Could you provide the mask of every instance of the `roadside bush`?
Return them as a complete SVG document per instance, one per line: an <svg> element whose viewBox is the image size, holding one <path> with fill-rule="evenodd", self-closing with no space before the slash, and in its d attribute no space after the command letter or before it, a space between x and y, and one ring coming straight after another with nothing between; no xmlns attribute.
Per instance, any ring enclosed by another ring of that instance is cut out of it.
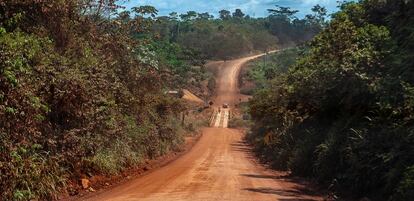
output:
<svg viewBox="0 0 414 201"><path fill-rule="evenodd" d="M245 87L241 89L240 88L240 93L242 94L251 96L255 94L254 93L255 89L252 87Z"/></svg>
<svg viewBox="0 0 414 201"><path fill-rule="evenodd" d="M244 120L238 117L234 117L230 119L228 123L228 127L231 128L239 128L248 127L249 125L249 121Z"/></svg>
<svg viewBox="0 0 414 201"><path fill-rule="evenodd" d="M350 192L355 198L368 197L374 200L412 200L412 167L414 163L413 130L414 117L413 80L412 62L406 62L412 58L413 2L401 1L377 1L366 0L359 2L352 2L343 4L340 12L336 13L328 26L310 42L308 51L289 67L287 72L275 75L264 89L257 93L249 104L251 114L255 123L248 138L262 159L275 167L287 170L291 170L293 174L315 178L323 184L330 185L332 190Z"/></svg>
<svg viewBox="0 0 414 201"><path fill-rule="evenodd" d="M403 177L397 188L395 193L392 198L392 200L409 200L413 198L414 196L414 166L407 168L408 169L404 172Z"/></svg>
<svg viewBox="0 0 414 201"><path fill-rule="evenodd" d="M8 185L7 188L2 190L2 198L9 198L13 200L27 200L39 198L44 200L55 199L55 194L64 187L65 187L67 179L65 176L67 171L58 165L60 158L52 157L46 152L42 151L42 147L36 143L30 147L16 147L15 150L10 152L7 162L2 162L2 178L2 185ZM3 141L3 143L8 143L8 141Z"/></svg>
<svg viewBox="0 0 414 201"><path fill-rule="evenodd" d="M216 89L216 81L214 77L211 77L208 81L208 82L207 88L209 89L211 93L215 91Z"/></svg>
<svg viewBox="0 0 414 201"><path fill-rule="evenodd" d="M177 125L176 115L186 109L179 99L166 97L162 90L169 85L167 76L157 70L161 68L168 68L167 64L151 61L150 52L141 51L141 44L146 41L131 37L132 23L118 23L103 17L105 12L113 13L114 1L94 1L88 7L76 0L58 1L12 1L0 2L0 186L1 200L54 200L60 192L71 191L69 183L77 181L85 175L114 174L139 163L145 158L154 158L177 148L184 142L182 129ZM93 6L102 6L101 13L97 10ZM80 15L88 11L91 15ZM141 26L138 22L133 26Z"/></svg>

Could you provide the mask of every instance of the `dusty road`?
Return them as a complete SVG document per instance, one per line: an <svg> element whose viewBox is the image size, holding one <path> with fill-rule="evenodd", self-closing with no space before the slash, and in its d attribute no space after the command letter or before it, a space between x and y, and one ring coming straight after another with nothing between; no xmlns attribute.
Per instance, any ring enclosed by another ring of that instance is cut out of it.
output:
<svg viewBox="0 0 414 201"><path fill-rule="evenodd" d="M238 86L238 76L242 66L247 62L258 57L263 56L263 54L258 55L252 56L224 62L222 61L212 62L208 64L207 63L208 67L214 66L218 68L217 87L217 95L214 102L216 106L220 106L224 103L228 103L232 106L238 103L240 98L244 98L246 97L239 94Z"/></svg>
<svg viewBox="0 0 414 201"><path fill-rule="evenodd" d="M226 128L205 128L203 132L203 136L190 152L170 164L142 177L127 182L110 190L83 199L94 201L140 201L144 200L159 201L171 201L186 200L190 201L227 200L244 201L291 200L303 201L322 200L319 196L312 193L306 185L286 177L281 173L268 170L256 163L248 147L242 141L243 135L242 131ZM210 65L219 65L218 96L215 101L217 105L224 103L233 104L238 101L237 77L242 64L258 56L254 56L226 62L217 62Z"/></svg>
<svg viewBox="0 0 414 201"><path fill-rule="evenodd" d="M216 109L214 117L210 123L211 127L220 128L228 128L228 122L230 117L231 109L227 109L221 108L223 104L227 104L231 107L234 108L236 104L237 104L248 99L248 96L242 95L239 93L238 84L238 76L242 66L247 62L258 57L263 56L263 54L259 54L254 56L246 57L234 60L226 61L227 62L221 61L211 62L206 66L211 69L216 67L217 71L217 76L216 80L217 84L217 91L216 96L214 101L214 105ZM220 110L217 109L220 108Z"/></svg>

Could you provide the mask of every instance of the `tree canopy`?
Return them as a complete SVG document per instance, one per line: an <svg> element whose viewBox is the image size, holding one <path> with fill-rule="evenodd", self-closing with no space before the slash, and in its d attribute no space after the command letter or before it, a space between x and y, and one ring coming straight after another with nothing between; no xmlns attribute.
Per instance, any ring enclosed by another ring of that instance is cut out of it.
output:
<svg viewBox="0 0 414 201"><path fill-rule="evenodd" d="M274 167L291 170L295 175L310 176L327 185L337 193L350 192L355 199L367 197L373 200L412 200L414 196L413 192L414 142L413 134L414 112L413 89L414 85L413 62L413 20L414 2L401 0L393 1L364 0L359 2L350 2L342 4L340 12L334 14L324 30L313 38L309 44L302 48L299 59L293 63L286 63L288 71L280 71L281 65L274 65L274 72L279 72L269 77L265 86L257 93L249 104L250 112L256 124L249 138L264 160L270 162ZM318 21L325 12L321 7L314 7L315 16L306 18ZM284 8L277 13L286 13Z"/></svg>

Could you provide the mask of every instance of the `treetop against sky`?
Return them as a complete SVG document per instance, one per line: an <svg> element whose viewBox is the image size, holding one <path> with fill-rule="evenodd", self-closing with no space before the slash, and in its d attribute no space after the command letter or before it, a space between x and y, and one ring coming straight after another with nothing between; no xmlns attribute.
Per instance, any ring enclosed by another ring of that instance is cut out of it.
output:
<svg viewBox="0 0 414 201"><path fill-rule="evenodd" d="M268 15L267 9L272 8L276 5L287 7L291 7L292 9L299 10L298 17L302 17L311 12L310 10L314 5L319 4L327 8L330 14L331 13L337 10L337 0L130 0L123 4L127 8L144 5L150 5L156 7L159 11L159 15L167 15L172 12L184 13L191 10L198 12L208 12L216 16L220 10L226 9L227 10L233 11L237 8L239 8L245 13L253 17L262 17Z"/></svg>

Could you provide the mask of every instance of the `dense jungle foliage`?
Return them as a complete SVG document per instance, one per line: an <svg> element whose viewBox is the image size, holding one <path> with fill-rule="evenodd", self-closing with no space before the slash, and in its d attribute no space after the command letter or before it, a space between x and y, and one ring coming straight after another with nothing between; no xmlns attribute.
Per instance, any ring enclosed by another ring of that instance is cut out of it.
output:
<svg viewBox="0 0 414 201"><path fill-rule="evenodd" d="M322 27L318 22L326 17L326 10L318 5L313 9L314 14L298 20L289 8L278 7L270 11L269 17L256 19L246 16L238 8L233 14L229 11L220 11L220 18L216 19L205 13L190 12L179 15L173 13L169 16L157 16L157 10L150 6L139 6L127 11L120 7L117 0L0 0L0 191L2 200L55 200L60 193L78 194L80 179L98 175L112 175L173 150L180 149L186 132L180 123L179 117L186 109L186 105L179 99L165 95L165 90L187 88L201 88L200 83L208 83L209 90L214 90L215 82L203 67L205 59L232 57L258 50L263 50L303 42L315 35Z"/></svg>
<svg viewBox="0 0 414 201"><path fill-rule="evenodd" d="M414 200L414 32L414 2L403 0L362 0L358 2L344 3L323 31L314 38L306 48L301 48L297 62L287 62L285 66L276 65L268 71L261 71L267 80L267 86L257 92L248 106L255 124L248 138L262 159L277 168L291 170L293 174L315 178L322 183L329 185L331 190L348 194L356 198L367 197L373 200L396 200L401 201Z"/></svg>
<svg viewBox="0 0 414 201"><path fill-rule="evenodd" d="M316 5L311 9L312 13L299 20L295 15L298 11L285 7L276 6L275 9L269 9L269 16L262 18L253 18L244 14L239 8L233 12L226 10L220 10L218 19L209 13L198 13L194 11L189 11L183 14L179 14L174 12L167 16L156 17L158 23L154 25L152 31L162 39L170 42L177 43L186 48L192 50L201 54L203 58L212 59L226 59L257 51L266 51L274 49L278 47L286 47L305 42L309 40L318 33L324 27L328 11L323 7Z"/></svg>
<svg viewBox="0 0 414 201"><path fill-rule="evenodd" d="M179 114L186 109L179 99L165 96L164 90L190 85L193 80L199 81L205 79L202 61L198 55L173 44L166 44L152 38L149 29L153 21L142 16L149 14L154 15L156 11L150 7L140 7L133 10L134 17L127 20L121 15L116 14L118 8L114 1L44 0L12 0L0 2L0 200L52 200L61 192L68 190L70 195L76 193L79 179L96 174L115 174L129 167L179 148L184 140L184 131L179 122Z"/></svg>

